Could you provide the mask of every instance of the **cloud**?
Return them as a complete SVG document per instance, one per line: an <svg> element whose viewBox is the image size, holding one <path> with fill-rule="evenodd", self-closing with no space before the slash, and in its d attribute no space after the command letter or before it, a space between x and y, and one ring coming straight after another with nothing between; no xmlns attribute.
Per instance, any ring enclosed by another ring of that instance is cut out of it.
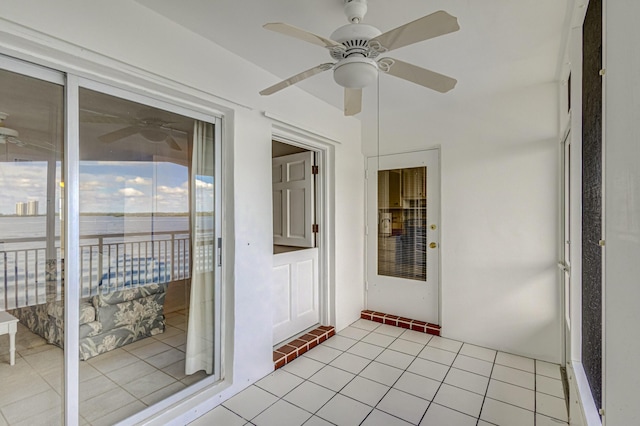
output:
<svg viewBox="0 0 640 426"><path fill-rule="evenodd" d="M135 178L126 180L126 183L130 185L151 185L152 183L152 179L140 177L141 176L136 176Z"/></svg>
<svg viewBox="0 0 640 426"><path fill-rule="evenodd" d="M125 188L118 190L118 192L126 197L144 196L145 194L137 189L128 187L129 188Z"/></svg>
<svg viewBox="0 0 640 426"><path fill-rule="evenodd" d="M188 190L182 187L174 187L162 186L158 186L157 188L158 192L160 192L165 194L182 195L186 195L188 194Z"/></svg>

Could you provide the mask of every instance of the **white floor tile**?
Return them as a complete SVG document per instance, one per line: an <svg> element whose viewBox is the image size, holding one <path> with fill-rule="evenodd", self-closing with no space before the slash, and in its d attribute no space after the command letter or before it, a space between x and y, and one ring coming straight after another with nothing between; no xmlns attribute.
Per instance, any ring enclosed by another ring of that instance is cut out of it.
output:
<svg viewBox="0 0 640 426"><path fill-rule="evenodd" d="M522 370L532 373L536 372L535 371L535 363L533 359L511 354L502 352L498 352L495 363L505 366Z"/></svg>
<svg viewBox="0 0 640 426"><path fill-rule="evenodd" d="M403 334L399 336L400 339L407 340L425 345L433 338L433 335L412 330L406 330Z"/></svg>
<svg viewBox="0 0 640 426"><path fill-rule="evenodd" d="M319 345L304 354L303 356L310 358L323 363L327 364L343 353L343 352L336 349L321 345Z"/></svg>
<svg viewBox="0 0 640 426"><path fill-rule="evenodd" d="M359 342L350 348L347 352L366 358L373 360L385 349L382 347L363 342Z"/></svg>
<svg viewBox="0 0 640 426"><path fill-rule="evenodd" d="M175 348L171 348L171 349L149 357L145 360L150 364L159 369L162 369L170 365L185 359L185 353Z"/></svg>
<svg viewBox="0 0 640 426"><path fill-rule="evenodd" d="M258 381L255 385L277 396L282 397L288 393L303 382L303 379L286 371L279 369Z"/></svg>
<svg viewBox="0 0 640 426"><path fill-rule="evenodd" d="M477 419L462 413L440 405L432 403L428 409L420 424L422 426L475 426Z"/></svg>
<svg viewBox="0 0 640 426"><path fill-rule="evenodd" d="M94 420L91 423L92 426L111 426L142 410L146 408L145 404L138 400L134 400L134 401L124 405L118 407L114 407L109 413L104 416Z"/></svg>
<svg viewBox="0 0 640 426"><path fill-rule="evenodd" d="M371 360L349 353L344 353L332 361L329 365L333 366L354 374L359 374L371 361Z"/></svg>
<svg viewBox="0 0 640 426"><path fill-rule="evenodd" d="M541 414L560 420L567 422L568 418L565 400L552 396L542 393L536 392L536 411Z"/></svg>
<svg viewBox="0 0 640 426"><path fill-rule="evenodd" d="M462 342L444 338L439 336L434 336L427 345L452 352L458 352L462 346Z"/></svg>
<svg viewBox="0 0 640 426"><path fill-rule="evenodd" d="M456 353L448 351L427 345L418 355L418 357L436 362L450 366L453 362L456 357Z"/></svg>
<svg viewBox="0 0 640 426"><path fill-rule="evenodd" d="M497 351L490 349L465 343L462 347L459 353L461 354L493 363L496 357Z"/></svg>
<svg viewBox="0 0 640 426"><path fill-rule="evenodd" d="M429 401L392 388L384 397L376 407L378 409L407 421L413 424L419 423L427 409L430 403Z"/></svg>
<svg viewBox="0 0 640 426"><path fill-rule="evenodd" d="M385 334L394 337L398 337L402 334L404 333L405 329L399 327L393 326L386 324L381 324L375 331L378 333Z"/></svg>
<svg viewBox="0 0 640 426"><path fill-rule="evenodd" d="M378 346L385 347L389 346L396 338L388 335L372 332L360 341Z"/></svg>
<svg viewBox="0 0 640 426"><path fill-rule="evenodd" d="M323 345L333 348L338 350L345 351L358 342L356 340L344 337L339 335L335 335L325 341Z"/></svg>
<svg viewBox="0 0 640 426"><path fill-rule="evenodd" d="M402 374L403 370L383 364L374 361L365 368L360 374L360 376L367 378L387 386L392 386L398 379Z"/></svg>
<svg viewBox="0 0 640 426"><path fill-rule="evenodd" d="M368 331L372 331L378 328L381 324L377 322L363 319L361 318L350 325L350 326L363 329Z"/></svg>
<svg viewBox="0 0 640 426"><path fill-rule="evenodd" d="M560 371L560 367L558 364L554 364L538 360L536 360L536 374L545 376L560 380L562 379Z"/></svg>
<svg viewBox="0 0 640 426"><path fill-rule="evenodd" d="M302 378L307 379L318 371L325 366L325 364L310 358L302 356L297 358L293 361L285 365L282 369L286 371L296 375Z"/></svg>
<svg viewBox="0 0 640 426"><path fill-rule="evenodd" d="M348 426L359 425L372 410L372 408L362 403L342 395L337 394L323 407L318 411L316 415L330 422L340 426Z"/></svg>
<svg viewBox="0 0 640 426"><path fill-rule="evenodd" d="M149 344L134 348L129 350L125 347L123 348L132 354L142 359L146 359L152 356L168 350L173 347L160 341L155 340L155 341Z"/></svg>
<svg viewBox="0 0 640 426"><path fill-rule="evenodd" d="M563 385L561 380L553 379L545 376L537 375L536 378L536 391L540 392L560 398L564 399L565 397Z"/></svg>
<svg viewBox="0 0 640 426"><path fill-rule="evenodd" d="M316 416L312 416L308 421L304 423L304 426L333 426L332 424L321 418Z"/></svg>
<svg viewBox="0 0 640 426"><path fill-rule="evenodd" d="M563 421L545 416L539 413L535 413L536 422L536 426L568 426L568 423Z"/></svg>
<svg viewBox="0 0 640 426"><path fill-rule="evenodd" d="M480 394L484 396L486 392L489 381L487 377L454 368L451 368L447 374L444 383Z"/></svg>
<svg viewBox="0 0 640 426"><path fill-rule="evenodd" d="M457 368L474 373L490 377L493 365L492 363L475 358L470 357L463 355L458 355L452 365L453 367Z"/></svg>
<svg viewBox="0 0 640 426"><path fill-rule="evenodd" d="M163 372L156 369L153 373L141 377L122 386L125 390L134 396L139 399L144 397L177 381L174 378Z"/></svg>
<svg viewBox="0 0 640 426"><path fill-rule="evenodd" d="M484 402L480 418L494 424L501 426L534 426L534 413L507 403L487 398Z"/></svg>
<svg viewBox="0 0 640 426"><path fill-rule="evenodd" d="M374 409L367 417L361 426L410 426L411 424L403 420L379 410Z"/></svg>
<svg viewBox="0 0 640 426"><path fill-rule="evenodd" d="M257 416L257 417L252 420L252 423L257 426L271 426L275 425L282 426L302 426L311 416L312 414L283 400L279 400Z"/></svg>
<svg viewBox="0 0 640 426"><path fill-rule="evenodd" d="M246 419L252 419L267 408L276 402L279 398L255 386L251 386L223 403L223 406Z"/></svg>
<svg viewBox="0 0 640 426"><path fill-rule="evenodd" d="M535 395L534 391L507 383L491 379L487 392L487 397L510 404L532 411L535 411Z"/></svg>
<svg viewBox="0 0 640 426"><path fill-rule="evenodd" d="M521 370L496 364L493 369L491 378L497 380L534 390L535 388L535 375L531 373Z"/></svg>
<svg viewBox="0 0 640 426"><path fill-rule="evenodd" d="M318 410L336 394L336 392L311 382L306 381L286 395L283 399L311 413L315 413Z"/></svg>
<svg viewBox="0 0 640 426"><path fill-rule="evenodd" d="M14 424L50 410L54 409L59 412L62 412L62 400L61 396L51 389L44 392L32 395L28 397L2 407L2 413L9 424ZM5 388L3 391L7 391Z"/></svg>
<svg viewBox="0 0 640 426"><path fill-rule="evenodd" d="M357 376L343 388L340 393L370 406L375 407L389 390L389 387L365 378Z"/></svg>
<svg viewBox="0 0 640 426"><path fill-rule="evenodd" d="M478 394L445 384L442 384L435 397L433 402L477 418L479 416L484 397Z"/></svg>
<svg viewBox="0 0 640 426"><path fill-rule="evenodd" d="M375 360L375 361L398 368L403 369L403 370L407 368L415 358L415 357L407 354L388 349L385 349Z"/></svg>
<svg viewBox="0 0 640 426"><path fill-rule="evenodd" d="M357 327L349 326L342 330L336 335L339 335L348 338L359 340L361 339L370 333L371 332Z"/></svg>
<svg viewBox="0 0 640 426"><path fill-rule="evenodd" d="M407 369L407 371L439 381L443 381L450 367L431 361L419 358L416 358L413 362Z"/></svg>
<svg viewBox="0 0 640 426"><path fill-rule="evenodd" d="M345 385L353 379L355 375L331 366L326 366L311 377L309 380L315 383L337 392L341 390Z"/></svg>
<svg viewBox="0 0 640 426"><path fill-rule="evenodd" d="M389 347L389 349L408 354L413 356L417 356L421 352L424 347L424 344L416 343L411 341L400 339L396 339Z"/></svg>
<svg viewBox="0 0 640 426"><path fill-rule="evenodd" d="M440 386L441 382L425 377L409 372L404 372L402 375L394 385L393 388L400 390L424 399L433 400L433 399L437 391Z"/></svg>
<svg viewBox="0 0 640 426"><path fill-rule="evenodd" d="M223 406L218 406L189 424L189 426L205 426L218 424L228 426L242 426L247 422L243 418L232 412Z"/></svg>

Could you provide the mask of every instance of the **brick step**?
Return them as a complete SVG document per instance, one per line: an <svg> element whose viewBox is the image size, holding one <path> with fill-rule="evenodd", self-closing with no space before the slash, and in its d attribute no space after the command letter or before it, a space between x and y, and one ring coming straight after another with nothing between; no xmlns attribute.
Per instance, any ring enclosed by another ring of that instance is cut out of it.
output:
<svg viewBox="0 0 640 426"><path fill-rule="evenodd" d="M332 326L321 326L280 347L273 352L274 371L278 369L290 362L329 338L335 335L335 328Z"/></svg>
<svg viewBox="0 0 640 426"><path fill-rule="evenodd" d="M399 327L429 334L440 336L440 331L441 327L438 325L411 319L369 310L363 310L361 313L361 318L385 324Z"/></svg>

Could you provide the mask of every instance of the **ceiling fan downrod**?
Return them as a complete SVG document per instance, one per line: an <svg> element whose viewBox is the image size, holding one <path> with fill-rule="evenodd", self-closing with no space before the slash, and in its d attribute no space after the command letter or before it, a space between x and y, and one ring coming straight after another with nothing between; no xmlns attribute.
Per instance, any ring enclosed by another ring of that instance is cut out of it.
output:
<svg viewBox="0 0 640 426"><path fill-rule="evenodd" d="M360 23L363 19L367 11L367 0L345 0L344 12L347 18L350 23Z"/></svg>

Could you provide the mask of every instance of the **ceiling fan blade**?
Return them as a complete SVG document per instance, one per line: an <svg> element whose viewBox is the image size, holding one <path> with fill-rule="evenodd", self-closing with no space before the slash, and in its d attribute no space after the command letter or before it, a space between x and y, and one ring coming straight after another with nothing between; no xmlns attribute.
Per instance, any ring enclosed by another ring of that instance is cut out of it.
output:
<svg viewBox="0 0 640 426"><path fill-rule="evenodd" d="M98 137L99 140L104 143L112 143L124 138L132 135L138 133L140 127L136 126L129 126L103 135Z"/></svg>
<svg viewBox="0 0 640 426"><path fill-rule="evenodd" d="M345 116L352 116L357 114L361 112L362 106L362 89L345 88L344 95L344 112Z"/></svg>
<svg viewBox="0 0 640 426"><path fill-rule="evenodd" d="M384 58L379 61L380 70L389 74L412 82L417 84L442 93L445 93L453 89L457 83L456 79L398 60L390 58Z"/></svg>
<svg viewBox="0 0 640 426"><path fill-rule="evenodd" d="M120 124L128 124L133 125L138 124L138 120L124 117L119 117L87 110L80 109L80 121L84 123L97 123Z"/></svg>
<svg viewBox="0 0 640 426"><path fill-rule="evenodd" d="M166 138L165 142L171 149L179 151L182 151L181 147L178 145L174 138L170 135L168 135L167 140Z"/></svg>
<svg viewBox="0 0 640 426"><path fill-rule="evenodd" d="M266 29L286 35L323 47L330 48L342 46L342 44L315 34L291 25L284 23L268 23L262 26Z"/></svg>
<svg viewBox="0 0 640 426"><path fill-rule="evenodd" d="M295 75L279 83L261 91L260 94L264 96L272 94L283 89L315 75L321 72L329 70L334 66L330 63L325 63L312 68L301 73Z"/></svg>
<svg viewBox="0 0 640 426"><path fill-rule="evenodd" d="M460 30L457 18L444 11L439 11L423 17L392 30L386 32L370 40L369 45L375 50L381 52L389 51L415 43Z"/></svg>

